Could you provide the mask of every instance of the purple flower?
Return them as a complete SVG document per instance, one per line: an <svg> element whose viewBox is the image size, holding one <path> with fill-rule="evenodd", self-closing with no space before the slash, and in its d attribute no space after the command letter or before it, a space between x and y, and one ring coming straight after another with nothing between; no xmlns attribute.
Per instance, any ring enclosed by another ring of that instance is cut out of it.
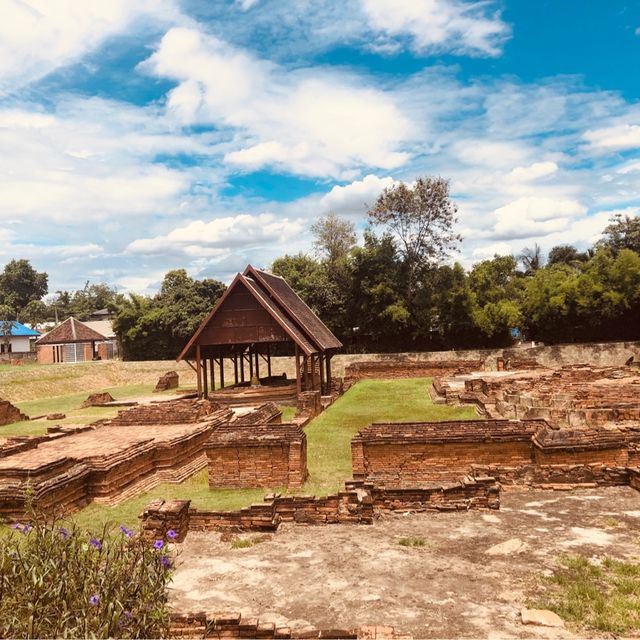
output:
<svg viewBox="0 0 640 640"><path fill-rule="evenodd" d="M174 530L173 529L169 529L166 534L169 539L173 540L177 538L178 537L178 533Z"/></svg>
<svg viewBox="0 0 640 640"><path fill-rule="evenodd" d="M24 534L28 534L32 528L31 525L27 524L25 524L22 529L22 533Z"/></svg>
<svg viewBox="0 0 640 640"><path fill-rule="evenodd" d="M153 545L154 549L159 550L163 548L164 546L164 541L159 539L155 541Z"/></svg>
<svg viewBox="0 0 640 640"><path fill-rule="evenodd" d="M170 559L167 556L163 555L161 559L162 564L165 569L169 570L172 566Z"/></svg>
<svg viewBox="0 0 640 640"><path fill-rule="evenodd" d="M19 523L17 522L13 524L11 528L15 530L20 530L22 529L22 525Z"/></svg>
<svg viewBox="0 0 640 640"><path fill-rule="evenodd" d="M127 529L126 526L122 525L121 524L120 529L120 530L125 537L130 538L132 537L134 533L133 530Z"/></svg>
<svg viewBox="0 0 640 640"><path fill-rule="evenodd" d="M97 606L99 603L100 599L98 595L94 594L89 599L89 603L93 606Z"/></svg>
<svg viewBox="0 0 640 640"><path fill-rule="evenodd" d="M61 536L65 539L67 539L69 538L71 534L70 534L69 530L64 527L60 527L59 532Z"/></svg>
<svg viewBox="0 0 640 640"><path fill-rule="evenodd" d="M91 538L89 544L95 548L95 549L100 550L102 549L102 545L101 541L94 537L95 538Z"/></svg>

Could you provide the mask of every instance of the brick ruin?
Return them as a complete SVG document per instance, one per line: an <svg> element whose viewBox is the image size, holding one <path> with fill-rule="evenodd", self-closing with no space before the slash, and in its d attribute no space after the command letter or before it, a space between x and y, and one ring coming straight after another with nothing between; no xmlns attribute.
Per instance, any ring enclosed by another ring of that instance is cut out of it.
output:
<svg viewBox="0 0 640 640"><path fill-rule="evenodd" d="M28 416L24 414L16 407L8 401L0 399L0 426L11 424L17 422L29 420Z"/></svg>
<svg viewBox="0 0 640 640"><path fill-rule="evenodd" d="M545 421L478 420L463 422L386 424L374 424L361 431L352 439L352 449L354 477L387 488L402 488L420 486L464 476L494 478L501 483L556 488L632 485L633 470L640 466L640 428L607 429L600 427L571 430L552 429Z"/></svg>
<svg viewBox="0 0 640 640"><path fill-rule="evenodd" d="M253 410L239 416L234 419L232 425L237 426L263 425L272 424L282 424L282 411L275 403L267 402Z"/></svg>
<svg viewBox="0 0 640 640"><path fill-rule="evenodd" d="M219 409L209 402L174 401L140 406L122 412L110 423L101 423L75 431L66 430L37 439L30 439L25 447L0 458L0 517L16 517L24 512L26 488L31 489L36 505L43 509L73 512L85 506L92 500L108 504L114 504L148 490L162 482L180 483L206 466L205 443L216 427L229 421L232 415L230 409Z"/></svg>
<svg viewBox="0 0 640 640"><path fill-rule="evenodd" d="M306 435L297 424L267 424L239 425L235 421L229 424L216 429L206 443L209 475L209 487L214 488L285 487L298 488L302 486L308 476L307 465L307 448Z"/></svg>
<svg viewBox="0 0 640 640"><path fill-rule="evenodd" d="M176 388L178 388L179 384L179 374L175 371L170 371L161 376L158 381L154 390L154 392L161 392Z"/></svg>
<svg viewBox="0 0 640 640"><path fill-rule="evenodd" d="M353 381L370 378L404 378L444 376L461 374L481 370L484 364L484 360L453 360L431 361L414 361L402 358L395 358L385 360L356 362L345 366L345 379Z"/></svg>

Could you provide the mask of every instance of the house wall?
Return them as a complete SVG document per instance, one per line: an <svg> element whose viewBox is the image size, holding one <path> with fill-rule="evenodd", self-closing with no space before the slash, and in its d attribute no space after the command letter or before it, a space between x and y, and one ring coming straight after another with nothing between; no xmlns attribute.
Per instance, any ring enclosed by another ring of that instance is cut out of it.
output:
<svg viewBox="0 0 640 640"><path fill-rule="evenodd" d="M30 344L29 337L23 336L10 336L8 343L11 348L10 353L30 353ZM5 349L6 349L7 344L6 340L3 336L0 340L0 352L6 353Z"/></svg>

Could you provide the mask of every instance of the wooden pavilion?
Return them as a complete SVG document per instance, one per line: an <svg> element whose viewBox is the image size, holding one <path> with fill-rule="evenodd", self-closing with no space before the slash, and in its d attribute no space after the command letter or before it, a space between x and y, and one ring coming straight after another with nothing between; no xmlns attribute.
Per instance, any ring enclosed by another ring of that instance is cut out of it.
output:
<svg viewBox="0 0 640 640"><path fill-rule="evenodd" d="M288 352L294 354L296 373L295 390L298 394L302 391L317 390L324 394L329 393L331 386L331 358L343 346L326 326L282 278L257 269L249 265L243 273L238 273L230 285L189 341L176 360L186 360L195 369L199 397L208 397L216 388L216 376L221 389L225 386L225 358L232 368L235 387L276 384L279 380L272 375L272 356L275 351L282 355ZM261 378L261 363L267 376Z"/></svg>

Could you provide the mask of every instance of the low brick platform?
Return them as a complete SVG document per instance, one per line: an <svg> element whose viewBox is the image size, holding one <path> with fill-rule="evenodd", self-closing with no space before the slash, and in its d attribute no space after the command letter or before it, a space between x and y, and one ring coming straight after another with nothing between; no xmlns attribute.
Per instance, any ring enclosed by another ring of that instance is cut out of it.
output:
<svg viewBox="0 0 640 640"><path fill-rule="evenodd" d="M120 411L116 417L108 423L113 426L175 424L193 424L204 420L219 409L220 405L209 400L201 400L181 399L171 401L155 402L148 404L139 405Z"/></svg>
<svg viewBox="0 0 640 640"><path fill-rule="evenodd" d="M28 416L24 414L16 407L8 401L0 399L0 426L11 424L17 422L29 420Z"/></svg>
<svg viewBox="0 0 640 640"><path fill-rule="evenodd" d="M176 388L179 386L179 374L175 371L170 371L161 376L158 381L154 390L154 392L161 392Z"/></svg>
<svg viewBox="0 0 640 640"><path fill-rule="evenodd" d="M36 504L43 509L72 512L93 501L114 504L148 490L162 482L181 482L206 466L204 444L216 427L228 422L233 413L225 409L208 414L205 420L183 424L162 424L128 425L119 424L95 427L83 432L38 442L36 446L0 459L0 517L17 517L24 512L25 490L30 487L33 491ZM167 423L170 419L170 413L164 416Z"/></svg>
<svg viewBox="0 0 640 640"><path fill-rule="evenodd" d="M640 466L640 429L610 429L598 428L574 430L554 430L544 421L477 420L473 421L429 423L374 424L361 431L352 439L353 472L355 478L389 488L410 488L465 475L491 477L505 484L520 484L536 486L610 486L630 484L630 469Z"/></svg>
<svg viewBox="0 0 640 640"><path fill-rule="evenodd" d="M352 363L345 368L345 378L351 380L358 380L368 378L406 378L444 376L481 370L484 364L483 360L453 360L431 361L414 361L402 359L367 361Z"/></svg>
<svg viewBox="0 0 640 640"><path fill-rule="evenodd" d="M307 465L307 447L306 436L300 427L294 424L238 425L236 421L215 430L206 444L209 474L209 487L214 488L285 487L300 488L308 476Z"/></svg>

